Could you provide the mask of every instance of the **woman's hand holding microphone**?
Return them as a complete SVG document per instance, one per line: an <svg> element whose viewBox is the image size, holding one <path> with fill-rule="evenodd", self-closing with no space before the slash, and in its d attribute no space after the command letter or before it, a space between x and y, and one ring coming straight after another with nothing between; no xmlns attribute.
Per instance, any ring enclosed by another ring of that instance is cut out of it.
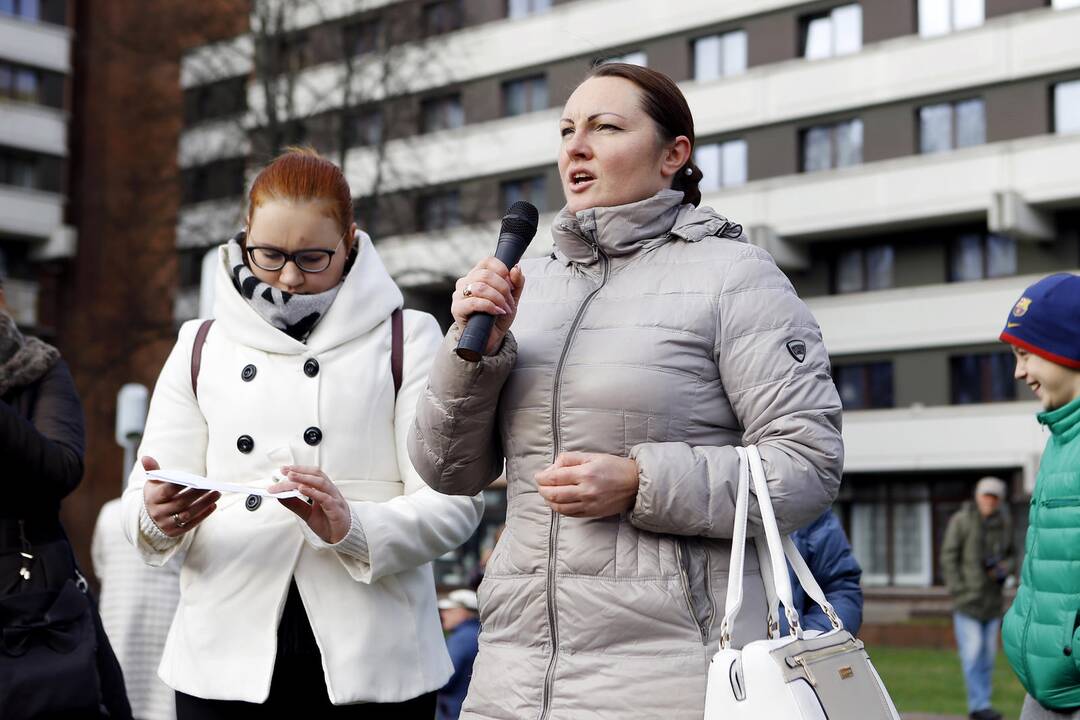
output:
<svg viewBox="0 0 1080 720"><path fill-rule="evenodd" d="M451 312L458 327L464 330L470 316L477 312L495 315L495 322L483 354L491 356L497 353L516 315L518 302L524 285L524 276L518 265L509 270L503 262L494 257L489 257L479 262L465 277L458 280L452 298Z"/></svg>

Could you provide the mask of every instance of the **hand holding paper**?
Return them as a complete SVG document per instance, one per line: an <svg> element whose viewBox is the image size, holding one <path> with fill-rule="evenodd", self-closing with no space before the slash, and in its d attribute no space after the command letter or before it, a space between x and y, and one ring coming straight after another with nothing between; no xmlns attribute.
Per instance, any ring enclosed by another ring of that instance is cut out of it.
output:
<svg viewBox="0 0 1080 720"><path fill-rule="evenodd" d="M350 506L338 488L319 467L286 465L280 469L288 480L271 485L269 490L275 492L271 496L276 497L290 510L296 514L326 543L335 544L343 540L351 527L352 518ZM312 500L311 504L298 500L284 499L290 497L288 493L301 497L306 496Z"/></svg>

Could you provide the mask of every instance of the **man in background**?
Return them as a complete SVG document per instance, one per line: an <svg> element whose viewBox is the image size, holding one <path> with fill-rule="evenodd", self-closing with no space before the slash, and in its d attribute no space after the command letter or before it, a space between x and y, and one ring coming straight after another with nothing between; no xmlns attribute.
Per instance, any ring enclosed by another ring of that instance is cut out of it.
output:
<svg viewBox="0 0 1080 720"><path fill-rule="evenodd" d="M457 720L469 686L474 661L478 651L478 640L480 625L477 609L477 596L473 590L460 589L450 592L438 605L444 630L447 634L448 649L454 668L454 673L438 695L436 720Z"/></svg>
<svg viewBox="0 0 1080 720"><path fill-rule="evenodd" d="M991 706L992 676L1001 622L1004 580L1014 571L1015 555L1012 524L1003 504L1007 499L1007 485L997 477L984 477L976 485L973 501L968 501L950 518L941 552L941 564L945 582L954 602L954 630L967 688L969 715L973 720L999 720L1003 716Z"/></svg>

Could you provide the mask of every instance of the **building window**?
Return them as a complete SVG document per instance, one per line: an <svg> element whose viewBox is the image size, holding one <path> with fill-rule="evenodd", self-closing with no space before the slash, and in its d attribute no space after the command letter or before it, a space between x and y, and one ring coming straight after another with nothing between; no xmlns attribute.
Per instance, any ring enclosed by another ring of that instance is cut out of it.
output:
<svg viewBox="0 0 1080 720"><path fill-rule="evenodd" d="M857 483L854 487L854 499L850 508L852 549L863 570L863 583L869 586L930 586L933 579L932 517L929 486L924 483L905 482L884 484Z"/></svg>
<svg viewBox="0 0 1080 720"><path fill-rule="evenodd" d="M376 146L383 141L383 115L380 109L372 109L354 110L346 117L346 142L349 147Z"/></svg>
<svg viewBox="0 0 1080 720"><path fill-rule="evenodd" d="M1011 276L1017 274L1017 245L1015 239L993 234L968 233L960 236L950 244L949 282L962 282Z"/></svg>
<svg viewBox="0 0 1080 720"><path fill-rule="evenodd" d="M502 86L503 108L503 115L509 117L546 109L548 105L548 94L546 76L540 75L505 82Z"/></svg>
<svg viewBox="0 0 1080 720"><path fill-rule="evenodd" d="M426 37L452 32L463 28L463 10L461 0L440 0L425 4L422 9L422 27Z"/></svg>
<svg viewBox="0 0 1080 720"><path fill-rule="evenodd" d="M460 193L457 189L443 192L425 195L420 198L419 205L419 225L421 231L431 231L455 227L462 224Z"/></svg>
<svg viewBox="0 0 1080 720"><path fill-rule="evenodd" d="M985 0L918 0L918 14L919 34L923 37L939 36L966 29L981 26L985 19Z"/></svg>
<svg viewBox="0 0 1080 720"><path fill-rule="evenodd" d="M40 174L37 160L33 155L16 151L10 151L0 150L0 184L29 189L40 189Z"/></svg>
<svg viewBox="0 0 1080 720"><path fill-rule="evenodd" d="M634 51L620 55L605 57L597 61L597 65L612 63L624 63L643 67L647 67L647 54L643 51Z"/></svg>
<svg viewBox="0 0 1080 720"><path fill-rule="evenodd" d="M811 127L803 131L802 144L802 172L810 172L859 164L862 163L863 125L860 118L831 125Z"/></svg>
<svg viewBox="0 0 1080 720"><path fill-rule="evenodd" d="M375 18L354 22L344 26L343 31L346 52L353 56L363 55L381 49L381 40L383 27L382 20Z"/></svg>
<svg viewBox="0 0 1080 720"><path fill-rule="evenodd" d="M830 11L805 17L801 22L802 54L807 59L818 59L844 55L858 52L862 46L862 15L861 8L857 3L835 7Z"/></svg>
<svg viewBox="0 0 1080 720"><path fill-rule="evenodd" d="M1080 80L1075 80L1054 85L1054 128L1057 133L1069 133L1080 132Z"/></svg>
<svg viewBox="0 0 1080 720"><path fill-rule="evenodd" d="M834 381L841 399L844 410L860 410L894 407L893 364L887 361L882 362L842 365L833 367Z"/></svg>
<svg viewBox="0 0 1080 720"><path fill-rule="evenodd" d="M421 131L426 133L435 131L462 127L465 121L463 108L460 94L456 93L428 99L421 102Z"/></svg>
<svg viewBox="0 0 1080 720"><path fill-rule="evenodd" d="M967 404L1016 400L1016 385L1013 374L1015 365L1015 360L1010 352L997 352L993 353L959 355L950 358L951 398L953 404Z"/></svg>
<svg viewBox="0 0 1080 720"><path fill-rule="evenodd" d="M983 99L973 99L952 103L944 103L924 106L919 108L920 152L925 154L984 144L986 139L985 105Z"/></svg>
<svg viewBox="0 0 1080 720"><path fill-rule="evenodd" d="M887 289L893 287L894 249L890 244L865 248L856 248L840 252L834 263L833 282L834 292L838 294L861 292Z"/></svg>
<svg viewBox="0 0 1080 720"><path fill-rule="evenodd" d="M0 61L0 97L23 102L41 104L41 72L35 69L20 66Z"/></svg>
<svg viewBox="0 0 1080 720"><path fill-rule="evenodd" d="M41 19L41 13L40 0L0 0L0 13L14 16L30 20L37 20Z"/></svg>
<svg viewBox="0 0 1080 720"><path fill-rule="evenodd" d="M515 203L521 201L529 202L536 207L538 211L542 213L547 211L547 205L546 178L542 174L526 178L503 181L500 186L501 206L508 209Z"/></svg>
<svg viewBox="0 0 1080 720"><path fill-rule="evenodd" d="M216 161L200 166L189 168L182 171L182 204L191 204L218 199L234 198L243 194L245 163L243 157Z"/></svg>
<svg viewBox="0 0 1080 720"><path fill-rule="evenodd" d="M698 188L704 193L715 192L725 187L741 185L747 182L747 144L745 140L738 139L719 143L709 143L697 146L694 151L694 161L704 174Z"/></svg>
<svg viewBox="0 0 1080 720"><path fill-rule="evenodd" d="M532 15L546 12L551 9L552 4L551 0L508 0L507 5L507 17L511 19L520 19Z"/></svg>
<svg viewBox="0 0 1080 720"><path fill-rule="evenodd" d="M184 92L184 104L185 124L190 126L203 121L232 116L247 111L247 78L240 76L190 88Z"/></svg>
<svg viewBox="0 0 1080 720"><path fill-rule="evenodd" d="M747 68L748 45L746 31L739 30L699 38L693 41L693 78L698 81L708 81L744 73Z"/></svg>

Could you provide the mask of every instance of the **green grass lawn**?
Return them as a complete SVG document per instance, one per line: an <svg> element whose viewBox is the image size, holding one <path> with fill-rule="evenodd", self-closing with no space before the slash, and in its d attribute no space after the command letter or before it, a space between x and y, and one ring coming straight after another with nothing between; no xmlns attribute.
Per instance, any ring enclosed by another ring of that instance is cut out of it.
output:
<svg viewBox="0 0 1080 720"><path fill-rule="evenodd" d="M873 646L867 648L874 663L901 713L912 712L967 716L966 695L959 657L954 651ZM1016 720L1019 716L1025 692L999 649L994 674L992 704L1010 720Z"/></svg>

